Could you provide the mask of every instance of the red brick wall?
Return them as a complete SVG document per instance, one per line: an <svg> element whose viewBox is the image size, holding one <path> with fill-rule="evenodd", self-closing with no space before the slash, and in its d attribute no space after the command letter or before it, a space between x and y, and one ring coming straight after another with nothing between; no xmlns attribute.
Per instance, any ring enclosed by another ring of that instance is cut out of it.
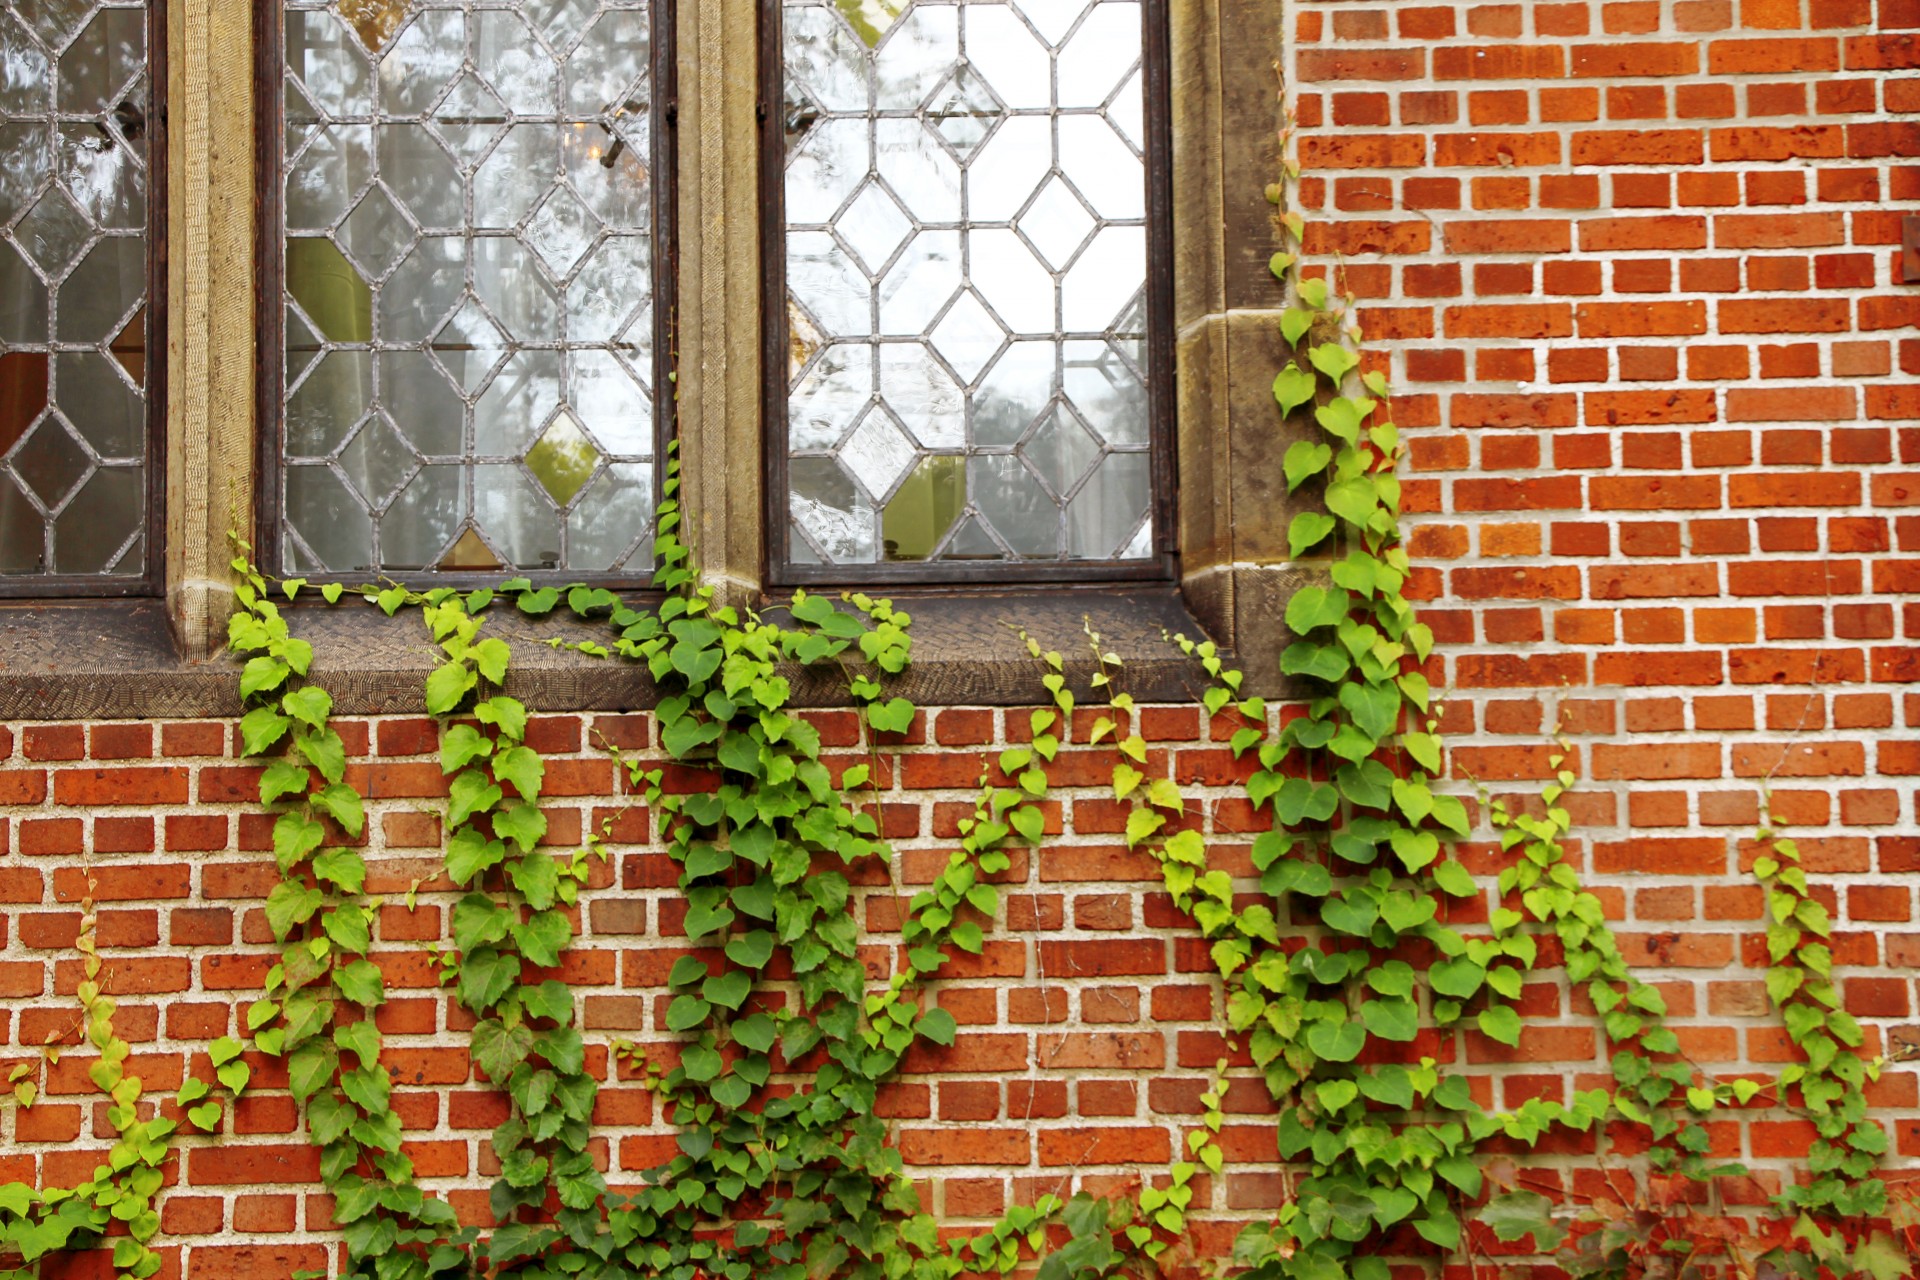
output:
<svg viewBox="0 0 1920 1280"><path fill-rule="evenodd" d="M1760 987L1761 896L1745 872L1764 782L1836 916L1845 999L1877 1048L1916 1044L1919 693L1920 287L1898 282L1898 216L1920 196L1920 5L1903 0L1627 0L1621 3L1295 5L1291 78L1314 253L1341 252L1374 349L1388 353L1413 451L1406 488L1426 618L1436 627L1455 770L1510 792L1543 775L1556 721L1573 740L1578 859L1613 911L1627 954L1662 984L1689 1052L1709 1069L1771 1069L1791 1052ZM1014 1193L1119 1183L1172 1153L1220 1049L1218 989L1145 859L1125 853L1101 760L1069 753L1057 771L1056 843L1017 861L984 953L939 988L963 1028L953 1051L920 1054L882 1102L947 1217L990 1216ZM26 1061L50 1031L72 1036L79 903L90 864L119 1023L150 1086L174 1086L258 989L272 953L260 904L274 879L266 827L227 725L175 723L0 726L0 1062ZM394 997L380 1015L419 1167L481 1218L498 1106L457 1049L462 1016L433 985L426 945L443 937L449 897L427 878L411 912L402 897L435 867L440 776L428 721L345 721L358 782L375 798L369 890L387 895L379 952ZM591 1037L665 1044L663 977L682 942L673 874L589 733L644 751L647 717L539 720L554 844L615 813L619 844L584 906L584 935L568 965ZM328 1211L293 1107L265 1059L221 1142L193 1138L162 1217L192 1276L321 1266ZM1025 713L944 708L917 725L886 808L906 887L928 880L952 843L985 750L1019 732ZM1553 973L1540 973L1526 1004L1537 1013L1517 1054L1468 1034L1456 1050L1490 1105L1593 1080L1604 1049ZM78 1050L63 1057L39 1106L0 1111L0 1176L62 1181L91 1166L106 1131ZM1145 711L1156 767L1189 784L1222 864L1243 870L1252 814L1231 787L1233 763L1189 708ZM1225 1185L1207 1187L1201 1248L1223 1252L1235 1220L1275 1203L1274 1138L1256 1083L1231 1090ZM664 1159L670 1142L638 1087L615 1081L601 1096L607 1160L624 1172ZM1805 1146L1805 1126L1768 1112L1725 1139L1776 1179ZM1914 1076L1896 1070L1872 1095L1895 1132L1893 1164L1920 1159ZM877 964L894 940L899 901L877 883L862 891Z"/></svg>

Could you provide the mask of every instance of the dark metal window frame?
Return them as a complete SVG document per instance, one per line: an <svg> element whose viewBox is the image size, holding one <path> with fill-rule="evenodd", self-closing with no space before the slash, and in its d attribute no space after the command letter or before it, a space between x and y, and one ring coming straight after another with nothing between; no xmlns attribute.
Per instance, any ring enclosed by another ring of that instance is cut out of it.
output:
<svg viewBox="0 0 1920 1280"><path fill-rule="evenodd" d="M254 511L256 560L268 574L282 574L281 541L285 387L285 303L284 140L285 8L281 0L256 0L254 7L255 85L255 301L257 364ZM651 129L652 228L654 349L652 397L654 409L655 507L665 475L669 444L675 437L674 333L677 326L677 85L675 52L675 0L651 0L650 71L655 114ZM516 576L547 584L575 582L624 589L648 587L654 563L645 550L634 553L646 562L616 574L516 569L509 565L497 570L373 572L378 579L416 586L482 587Z"/></svg>
<svg viewBox="0 0 1920 1280"><path fill-rule="evenodd" d="M166 63L167 0L151 0L143 7L147 18L146 47L149 96L146 125L147 281L144 400L148 438L144 477L146 514L141 575L0 575L0 599L113 598L163 595L165 586L166 350L166 290L168 270L166 207L167 188Z"/></svg>
<svg viewBox="0 0 1920 1280"><path fill-rule="evenodd" d="M794 563L790 548L788 416L788 326L786 300L785 134L779 106L784 96L782 0L762 0L760 11L760 101L763 437L766 458L764 578L771 585L861 585L988 586L1023 583L1072 584L1177 581L1174 442L1176 391L1174 382L1171 98L1168 0L1141 0L1143 25L1142 66L1146 145L1148 258L1146 284L1147 342L1144 381L1148 394L1153 557L1137 562L1059 560L811 565Z"/></svg>

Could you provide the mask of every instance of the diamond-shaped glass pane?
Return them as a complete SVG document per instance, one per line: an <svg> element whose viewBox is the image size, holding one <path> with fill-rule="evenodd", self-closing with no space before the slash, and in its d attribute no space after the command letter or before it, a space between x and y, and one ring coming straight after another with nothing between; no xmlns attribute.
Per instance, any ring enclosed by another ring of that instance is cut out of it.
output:
<svg viewBox="0 0 1920 1280"><path fill-rule="evenodd" d="M470 298L436 335L433 345L435 356L458 384L469 392L477 391L509 346L507 336L487 314L476 299Z"/></svg>
<svg viewBox="0 0 1920 1280"><path fill-rule="evenodd" d="M14 229L15 241L49 279L60 276L83 249L94 230L85 215L56 187L46 192Z"/></svg>
<svg viewBox="0 0 1920 1280"><path fill-rule="evenodd" d="M527 229L527 241L546 263L555 278L564 278L587 251L598 229L598 224L592 214L569 188L562 186L556 188L535 214Z"/></svg>
<svg viewBox="0 0 1920 1280"><path fill-rule="evenodd" d="M370 506L377 509L383 506L410 476L416 462L414 454L400 434L382 417L376 416L367 420L340 455L340 466Z"/></svg>
<svg viewBox="0 0 1920 1280"><path fill-rule="evenodd" d="M1072 491L1082 476L1100 457L1100 446L1070 412L1056 406L1019 451L1048 483L1056 495L1063 496Z"/></svg>
<svg viewBox="0 0 1920 1280"><path fill-rule="evenodd" d="M553 500L562 507L566 506L591 478L600 460L601 454L571 415L561 412L526 454L526 465Z"/></svg>
<svg viewBox="0 0 1920 1280"><path fill-rule="evenodd" d="M915 452L913 445L889 413L876 408L866 416L840 451L841 462L861 483L868 495L880 502L891 492L896 481L913 461Z"/></svg>
<svg viewBox="0 0 1920 1280"><path fill-rule="evenodd" d="M1001 106L984 80L963 64L940 87L927 107L926 117L929 125L941 135L964 161L985 138L1001 111Z"/></svg>
<svg viewBox="0 0 1920 1280"><path fill-rule="evenodd" d="M150 103L146 47L148 13L144 6L86 0L39 0L0 7L0 576L139 576L146 567L148 414L145 304L150 270L146 232L146 153Z"/></svg>
<svg viewBox="0 0 1920 1280"><path fill-rule="evenodd" d="M57 417L47 416L14 450L8 460L9 467L47 509L55 508L84 478L92 463L88 453Z"/></svg>
<svg viewBox="0 0 1920 1280"><path fill-rule="evenodd" d="M789 358L790 563L809 565L990 560L1137 560L1151 553L1147 458L1148 395L1142 376L1147 237L1142 6L1129 0L948 0L939 4L867 0L781 0L788 145L784 172ZM1095 522L1092 512L1109 499L1125 509Z"/></svg>

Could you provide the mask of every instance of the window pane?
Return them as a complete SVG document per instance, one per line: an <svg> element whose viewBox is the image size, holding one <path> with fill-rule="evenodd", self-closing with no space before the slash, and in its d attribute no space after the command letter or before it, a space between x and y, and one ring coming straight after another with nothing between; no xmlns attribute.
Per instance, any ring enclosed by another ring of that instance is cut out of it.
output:
<svg viewBox="0 0 1920 1280"><path fill-rule="evenodd" d="M150 110L144 6L67 3L0 9L0 295L0 575L138 577L145 573L147 501L146 319L147 287L146 125Z"/></svg>
<svg viewBox="0 0 1920 1280"><path fill-rule="evenodd" d="M1130 0L784 0L790 556L795 564L1014 561L1142 561L1153 555L1145 353L1147 237L1141 4Z"/></svg>
<svg viewBox="0 0 1920 1280"><path fill-rule="evenodd" d="M292 3L285 7L285 394L283 566L304 571L528 569L590 574L649 568L654 456L653 402L651 12L644 0L496 3L345 0L335 5Z"/></svg>

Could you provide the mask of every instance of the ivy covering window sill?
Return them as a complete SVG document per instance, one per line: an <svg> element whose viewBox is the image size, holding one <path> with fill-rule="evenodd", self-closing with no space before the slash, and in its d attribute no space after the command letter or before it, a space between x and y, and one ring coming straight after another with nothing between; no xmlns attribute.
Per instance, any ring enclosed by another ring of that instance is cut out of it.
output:
<svg viewBox="0 0 1920 1280"><path fill-rule="evenodd" d="M897 605L913 614L914 661L896 691L920 705L1033 705L1041 695L1036 670L1016 629L1065 654L1072 683L1083 688L1094 671L1085 630L1089 626L1127 661L1125 686L1138 701L1191 701L1195 669L1164 638L1171 634L1204 635L1204 629L1171 586L930 595L892 594ZM200 662L180 658L160 600L20 604L0 608L0 720L147 719L240 715L236 661L222 654ZM337 605L295 606L292 629L315 648L314 678L331 690L340 714L420 713L424 676L444 659L425 632L398 627L371 605L347 597ZM506 691L545 711L624 710L651 708L658 694L643 668L549 647L550 638L604 640L606 630L578 624L562 611L533 620L497 603L489 612L489 632L512 643L515 656ZM844 706L845 689L816 674L791 673L797 705Z"/></svg>

